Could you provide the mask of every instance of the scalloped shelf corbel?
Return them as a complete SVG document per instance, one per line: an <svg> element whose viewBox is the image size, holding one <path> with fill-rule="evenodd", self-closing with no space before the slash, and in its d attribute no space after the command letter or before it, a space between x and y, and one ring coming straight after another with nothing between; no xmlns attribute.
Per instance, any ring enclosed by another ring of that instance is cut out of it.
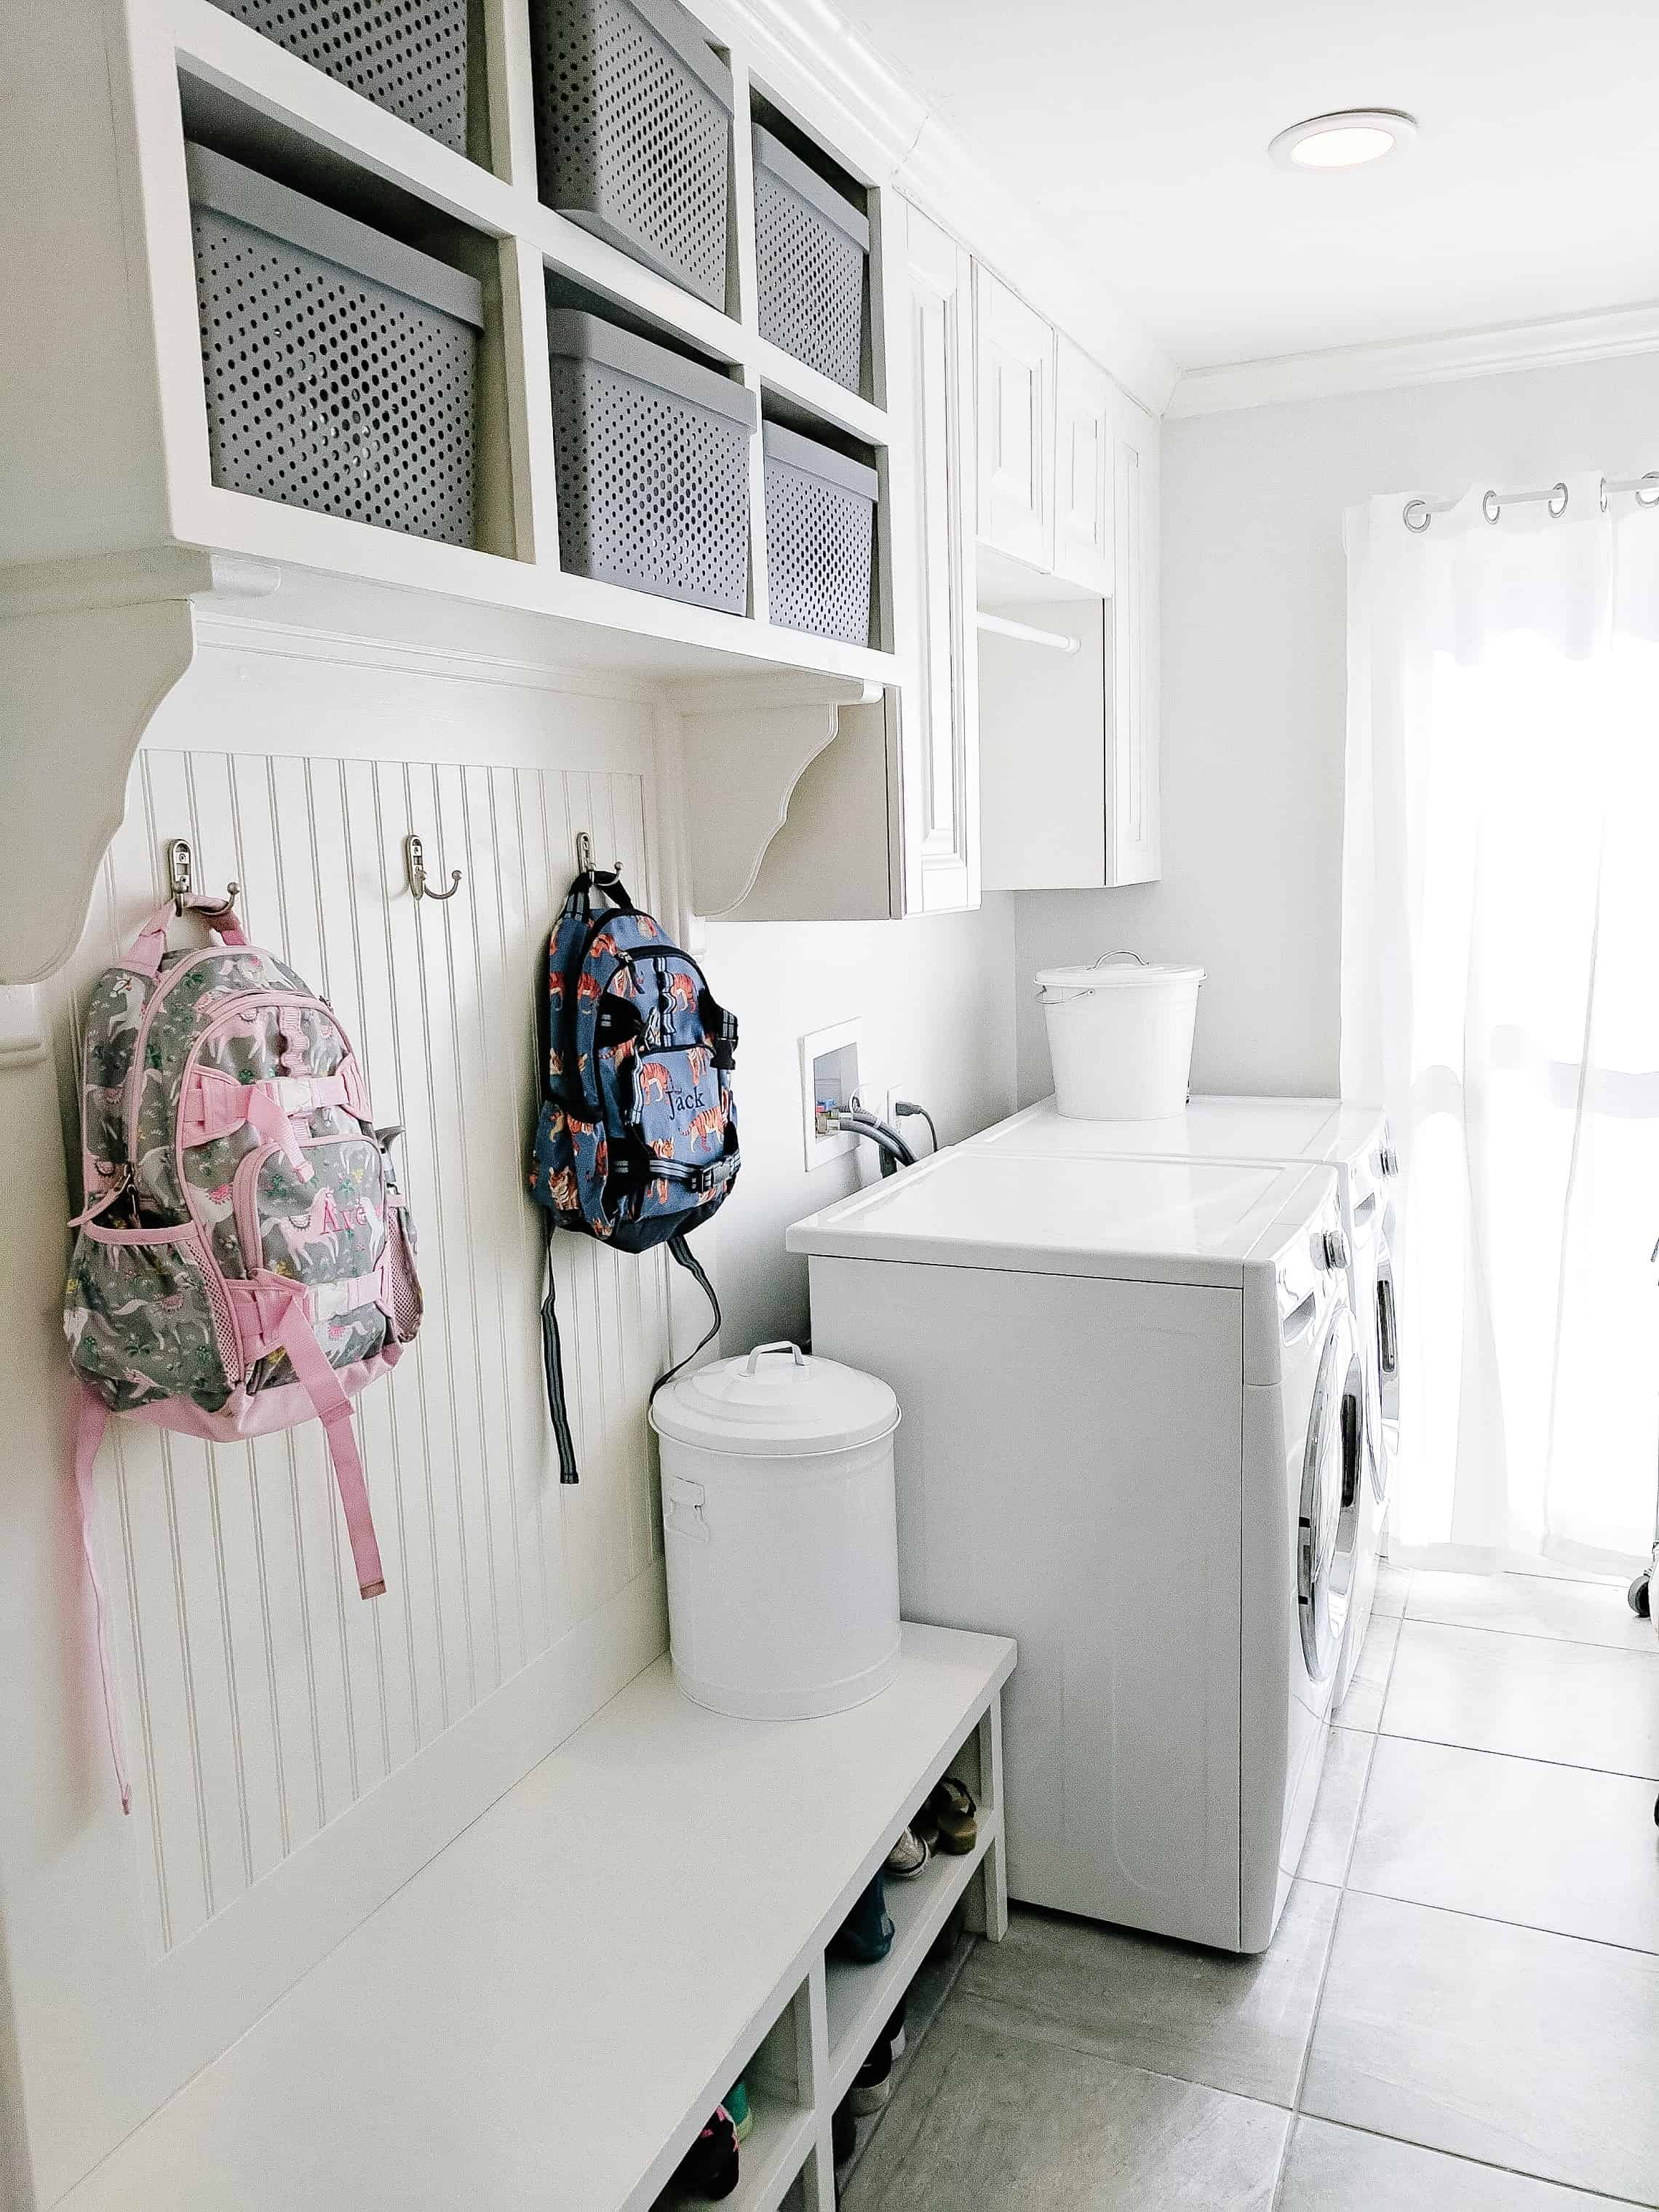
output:
<svg viewBox="0 0 1659 2212"><path fill-rule="evenodd" d="M699 680L676 687L674 701L680 716L685 843L693 912L714 919L738 907L754 886L769 846L785 824L792 793L809 764L834 740L842 707L872 703L882 696L882 686L857 678L792 674Z"/></svg>
<svg viewBox="0 0 1659 2212"><path fill-rule="evenodd" d="M99 867L124 816L128 775L144 730L195 659L195 599L260 598L276 588L280 574L270 564L183 546L10 567L0 573L0 818L4 825L5 860L0 869L0 983L19 985L43 981L70 957L83 929Z"/></svg>

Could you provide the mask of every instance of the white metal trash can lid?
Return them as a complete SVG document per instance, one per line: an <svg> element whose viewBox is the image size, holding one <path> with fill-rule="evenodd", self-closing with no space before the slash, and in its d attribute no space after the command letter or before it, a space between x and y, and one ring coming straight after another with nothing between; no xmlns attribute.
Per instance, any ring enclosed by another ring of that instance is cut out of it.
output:
<svg viewBox="0 0 1659 2212"><path fill-rule="evenodd" d="M782 1340L761 1346L746 1356L717 1361L679 1379L659 1394L651 1407L651 1424L659 1435L674 1441L730 1454L778 1457L827 1454L878 1440L896 1428L900 1416L896 1395L887 1382L835 1361L806 1356L792 1342Z"/></svg>
<svg viewBox="0 0 1659 2212"><path fill-rule="evenodd" d="M1092 964L1075 964L1049 968L1036 972L1036 986L1079 991L1162 987L1175 983L1203 982L1206 972L1201 966L1143 963L1133 956L1109 956Z"/></svg>

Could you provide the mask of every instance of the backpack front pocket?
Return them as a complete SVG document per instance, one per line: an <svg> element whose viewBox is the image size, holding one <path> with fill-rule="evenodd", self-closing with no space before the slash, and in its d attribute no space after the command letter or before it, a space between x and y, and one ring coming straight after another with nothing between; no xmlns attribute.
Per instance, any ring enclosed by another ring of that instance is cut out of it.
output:
<svg viewBox="0 0 1659 2212"><path fill-rule="evenodd" d="M395 1269L383 1159L378 1145L367 1137L300 1140L309 1176L302 1176L282 1149L271 1146L246 1157L237 1170L233 1188L235 1215L248 1276L269 1273L303 1285L307 1292L307 1311L331 1365L343 1369L380 1352L386 1340L395 1292L388 1281L382 1304L382 1281ZM261 1389L276 1377L276 1365L264 1368L255 1382Z"/></svg>
<svg viewBox="0 0 1659 2212"><path fill-rule="evenodd" d="M66 1288L64 1324L74 1366L114 1410L128 1411L168 1398L186 1398L207 1413L220 1412L245 1376L245 1364L231 1304L205 1255L198 1230L193 1224L171 1230L112 1229L89 1222L79 1231Z"/></svg>

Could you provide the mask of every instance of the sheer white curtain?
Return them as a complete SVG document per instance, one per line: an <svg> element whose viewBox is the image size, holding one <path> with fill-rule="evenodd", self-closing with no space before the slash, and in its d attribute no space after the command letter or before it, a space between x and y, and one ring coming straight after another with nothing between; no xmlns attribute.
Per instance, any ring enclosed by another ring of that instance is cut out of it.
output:
<svg viewBox="0 0 1659 2212"><path fill-rule="evenodd" d="M1407 1555L1475 1566L1521 1552L1610 1569L1645 1558L1651 1540L1659 1436L1659 1295L1650 1256L1659 1233L1659 514L1572 479L1563 514L1530 505L1486 520L1478 488L1418 536L1404 527L1399 495L1350 512L1348 721L1343 908L1343 1095L1386 1103L1406 1169L1401 1207L1401 1462L1392 1534Z"/></svg>

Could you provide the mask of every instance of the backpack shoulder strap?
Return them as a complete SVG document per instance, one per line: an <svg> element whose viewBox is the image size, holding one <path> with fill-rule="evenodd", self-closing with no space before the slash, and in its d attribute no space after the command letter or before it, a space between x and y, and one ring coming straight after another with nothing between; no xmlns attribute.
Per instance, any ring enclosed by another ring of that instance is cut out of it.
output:
<svg viewBox="0 0 1659 2212"><path fill-rule="evenodd" d="M680 1231L667 1241L666 1249L672 1259L692 1277L706 1295L714 1317L703 1337L682 1358L659 1375L651 1388L651 1400L716 1338L722 1326L722 1316L716 1292L707 1273L690 1250L684 1231Z"/></svg>
<svg viewBox="0 0 1659 2212"><path fill-rule="evenodd" d="M173 900L165 900L144 921L127 952L123 963L154 978L158 974L166 951L168 929L176 915ZM229 900L216 901L201 896L185 899L182 911L196 913L224 944L246 947L247 940Z"/></svg>

